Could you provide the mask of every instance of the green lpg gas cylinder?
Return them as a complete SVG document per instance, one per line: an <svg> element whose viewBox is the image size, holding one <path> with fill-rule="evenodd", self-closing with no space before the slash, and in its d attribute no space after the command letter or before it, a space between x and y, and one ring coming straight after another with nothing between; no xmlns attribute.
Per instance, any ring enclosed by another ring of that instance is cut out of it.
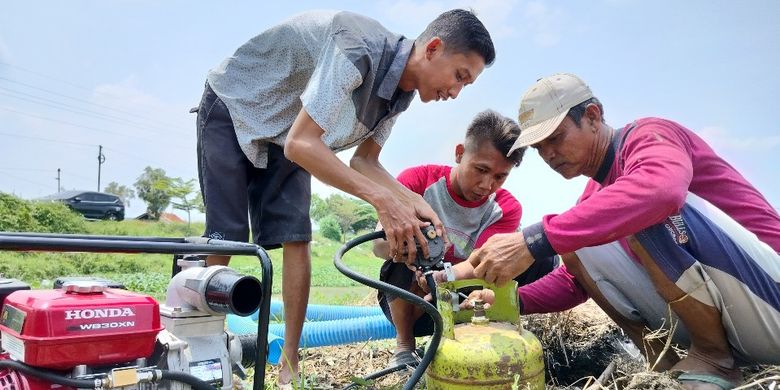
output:
<svg viewBox="0 0 780 390"><path fill-rule="evenodd" d="M542 345L530 331L524 330L520 322L516 291L517 286L514 281L500 288L476 279L442 283L437 288L437 305L443 319L443 336L434 358L426 373L426 385L429 390L442 389L452 390L467 389L545 389ZM492 289L496 294L496 302L486 310L457 310L457 291L473 290L476 285Z"/></svg>

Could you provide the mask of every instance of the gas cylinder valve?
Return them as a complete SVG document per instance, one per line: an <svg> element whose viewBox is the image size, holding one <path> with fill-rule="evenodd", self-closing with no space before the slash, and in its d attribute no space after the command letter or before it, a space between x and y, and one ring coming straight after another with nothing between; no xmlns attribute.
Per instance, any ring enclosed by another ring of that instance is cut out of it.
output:
<svg viewBox="0 0 780 390"><path fill-rule="evenodd" d="M471 320L472 324L477 325L484 325L490 322L488 318L487 319L484 305L484 301L481 299L475 299L471 302L473 302L473 307L474 313Z"/></svg>

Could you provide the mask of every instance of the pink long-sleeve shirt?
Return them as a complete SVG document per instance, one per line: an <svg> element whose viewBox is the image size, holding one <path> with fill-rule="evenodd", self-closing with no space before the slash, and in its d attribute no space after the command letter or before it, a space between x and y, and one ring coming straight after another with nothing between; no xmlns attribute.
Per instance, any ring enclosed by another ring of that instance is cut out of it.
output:
<svg viewBox="0 0 780 390"><path fill-rule="evenodd" d="M719 208L780 253L780 216L762 195L738 172L712 150L710 146L693 132L674 122L659 118L643 118L627 126L614 136L624 137L625 131L630 130L614 154L614 160L604 162L608 169L600 181L590 179L576 206L563 213L544 216L542 222L525 228L524 235L538 237L531 252L536 257L568 253L584 247L599 245L624 238L658 223L680 210L688 193L693 193ZM569 309L585 301L588 296L565 267L562 266L543 278L518 290L525 313L542 313Z"/></svg>

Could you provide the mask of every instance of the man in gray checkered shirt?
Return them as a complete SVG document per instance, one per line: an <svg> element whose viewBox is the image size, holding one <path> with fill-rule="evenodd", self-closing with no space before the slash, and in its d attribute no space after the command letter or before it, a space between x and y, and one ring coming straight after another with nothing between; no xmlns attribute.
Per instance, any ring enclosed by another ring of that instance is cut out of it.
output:
<svg viewBox="0 0 780 390"><path fill-rule="evenodd" d="M309 247L311 228L309 216L310 194L310 173L325 183L363 199L376 208L391 250L398 261L411 261L416 257L414 239L423 243L422 252L428 253L420 228L430 223L443 235L442 222L422 197L397 182L377 159L399 113L405 111L418 91L422 102L454 98L495 60L495 52L489 33L471 11L453 9L438 16L415 41L391 32L370 18L348 12L308 12L293 17L252 38L208 74L205 91L197 113L199 178L206 208L206 236L229 240L246 241L251 227L254 242L266 248L283 248L283 297L285 308L285 341L279 383L284 384L296 379L298 362L297 350L309 294L311 266ZM348 167L334 153L353 147L357 147ZM228 264L229 257L209 256L208 264Z"/></svg>

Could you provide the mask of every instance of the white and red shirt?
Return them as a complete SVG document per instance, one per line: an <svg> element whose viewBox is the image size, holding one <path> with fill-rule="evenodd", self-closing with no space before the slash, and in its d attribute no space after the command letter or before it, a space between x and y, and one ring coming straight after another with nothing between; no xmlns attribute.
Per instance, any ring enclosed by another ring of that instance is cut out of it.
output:
<svg viewBox="0 0 780 390"><path fill-rule="evenodd" d="M489 237L497 233L509 233L518 231L522 212L521 205L509 191L500 189L482 201L472 202L460 198L452 188L450 180L451 166L424 165L406 169L398 177L398 181L411 190L421 195L442 221L452 246L445 255L445 261L455 264L467 259L473 250L482 246Z"/></svg>

